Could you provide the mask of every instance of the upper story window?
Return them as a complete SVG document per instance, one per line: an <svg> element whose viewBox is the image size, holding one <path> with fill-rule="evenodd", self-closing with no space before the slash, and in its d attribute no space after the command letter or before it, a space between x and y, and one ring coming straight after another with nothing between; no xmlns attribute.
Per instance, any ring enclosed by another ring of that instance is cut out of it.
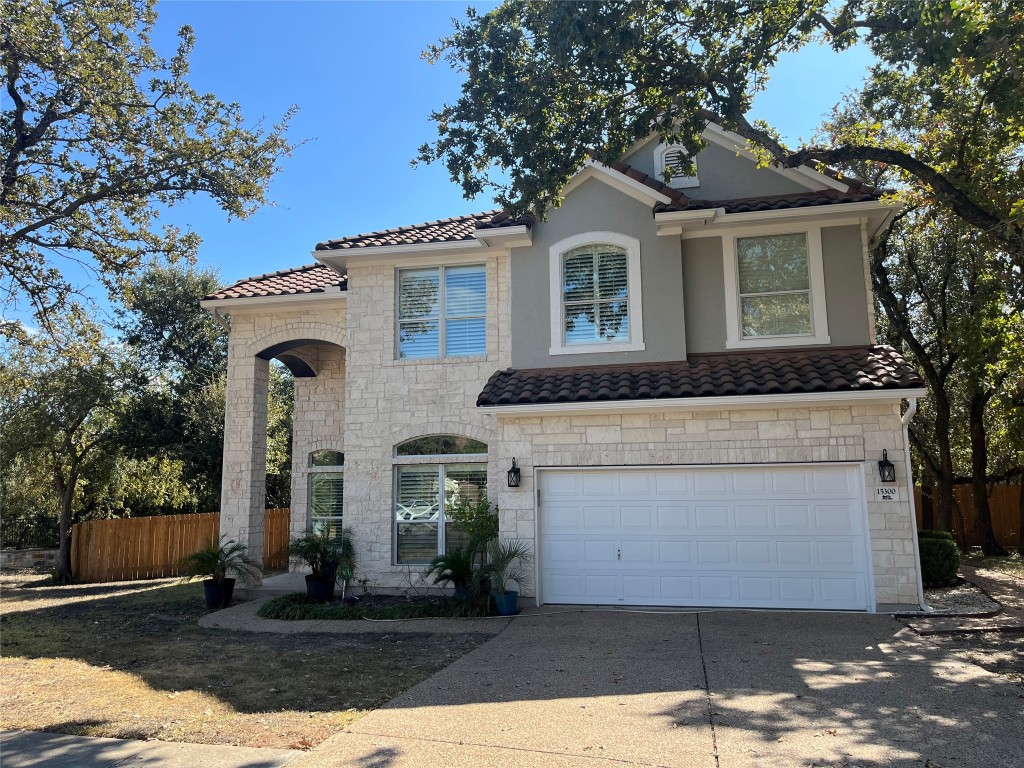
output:
<svg viewBox="0 0 1024 768"><path fill-rule="evenodd" d="M727 347L789 346L829 343L825 305L820 227L811 227L808 231L772 233L727 237L726 260L727 315Z"/></svg>
<svg viewBox="0 0 1024 768"><path fill-rule="evenodd" d="M486 354L486 273L483 265L398 270L398 305L397 350L399 358L435 358Z"/></svg>
<svg viewBox="0 0 1024 768"><path fill-rule="evenodd" d="M686 188L699 186L699 181L696 169L696 158L691 158L686 148L678 144L663 144L658 145L655 151L655 166L657 178L675 188Z"/></svg>
<svg viewBox="0 0 1024 768"><path fill-rule="evenodd" d="M550 250L552 333L551 354L569 354L600 351L627 351L643 349L640 277L640 247L637 239L614 233L600 232L574 236L553 245Z"/></svg>

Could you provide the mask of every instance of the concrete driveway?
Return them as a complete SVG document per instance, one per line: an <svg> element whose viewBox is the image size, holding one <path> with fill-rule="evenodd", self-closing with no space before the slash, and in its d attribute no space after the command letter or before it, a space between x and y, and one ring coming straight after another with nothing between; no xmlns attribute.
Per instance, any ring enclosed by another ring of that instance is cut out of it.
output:
<svg viewBox="0 0 1024 768"><path fill-rule="evenodd" d="M734 612L660 615L610 612L520 616L495 638L297 760L288 767L431 768L651 765L702 768L779 768L785 766L1019 768L1024 762L1024 691L974 665L960 662L882 615Z"/></svg>

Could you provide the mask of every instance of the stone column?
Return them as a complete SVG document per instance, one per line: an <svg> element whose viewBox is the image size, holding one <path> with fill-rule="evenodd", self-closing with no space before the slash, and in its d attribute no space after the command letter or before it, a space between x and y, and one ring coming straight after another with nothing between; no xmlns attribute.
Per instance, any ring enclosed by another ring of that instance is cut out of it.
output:
<svg viewBox="0 0 1024 768"><path fill-rule="evenodd" d="M262 563L264 530L267 412L269 363L263 359L230 349L225 396L225 421L220 526L221 535L246 545L250 556ZM258 578L248 586L257 586L262 580Z"/></svg>

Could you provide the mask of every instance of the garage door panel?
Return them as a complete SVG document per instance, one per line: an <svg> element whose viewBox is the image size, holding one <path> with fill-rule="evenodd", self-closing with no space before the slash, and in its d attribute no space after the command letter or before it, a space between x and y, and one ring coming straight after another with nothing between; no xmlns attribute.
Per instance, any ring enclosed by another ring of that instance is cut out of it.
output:
<svg viewBox="0 0 1024 768"><path fill-rule="evenodd" d="M771 530L771 514L768 506L735 506L734 511L735 530L746 533L753 531L765 532Z"/></svg>
<svg viewBox="0 0 1024 768"><path fill-rule="evenodd" d="M658 506L657 511L657 519L658 527L663 530L676 529L683 529L690 528L690 520L691 512L689 507L683 506Z"/></svg>
<svg viewBox="0 0 1024 768"><path fill-rule="evenodd" d="M659 496L670 496L674 495L693 496L693 474L684 470L677 471L659 471L655 473L655 494Z"/></svg>
<svg viewBox="0 0 1024 768"><path fill-rule="evenodd" d="M695 516L696 528L699 530L722 530L730 528L730 508L726 505L719 506L699 506L695 507Z"/></svg>
<svg viewBox="0 0 1024 768"><path fill-rule="evenodd" d="M826 467L776 468L622 470L611 468L602 470L611 492L591 499L582 494L584 481L554 483L558 489L577 488L581 496L550 495L550 479L563 474L581 477L589 473L569 470L540 473L540 562L542 595L546 602L651 605L866 609L868 605L869 563L866 554L864 515L866 510L857 487L859 473L849 468Z"/></svg>
<svg viewBox="0 0 1024 768"><path fill-rule="evenodd" d="M854 512L851 505L847 504L841 505L828 505L820 504L814 506L814 519L816 530L824 532L852 532L854 528Z"/></svg>
<svg viewBox="0 0 1024 768"><path fill-rule="evenodd" d="M692 543L689 541L663 541L658 541L659 562L670 567L674 565L691 563L692 559Z"/></svg>
<svg viewBox="0 0 1024 768"><path fill-rule="evenodd" d="M582 492L584 497L593 497L606 498L615 492L615 476L599 473L582 473Z"/></svg>
<svg viewBox="0 0 1024 768"><path fill-rule="evenodd" d="M654 508L650 505L623 505L620 508L621 527L625 529L643 529L654 530Z"/></svg>

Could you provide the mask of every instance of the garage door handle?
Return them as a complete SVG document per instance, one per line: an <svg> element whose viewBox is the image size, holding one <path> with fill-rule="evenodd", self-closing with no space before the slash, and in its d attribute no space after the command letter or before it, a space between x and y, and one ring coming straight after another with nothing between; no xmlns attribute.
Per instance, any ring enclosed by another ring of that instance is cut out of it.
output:
<svg viewBox="0 0 1024 768"><path fill-rule="evenodd" d="M621 549L618 549L617 552L617 560L621 560Z"/></svg>

